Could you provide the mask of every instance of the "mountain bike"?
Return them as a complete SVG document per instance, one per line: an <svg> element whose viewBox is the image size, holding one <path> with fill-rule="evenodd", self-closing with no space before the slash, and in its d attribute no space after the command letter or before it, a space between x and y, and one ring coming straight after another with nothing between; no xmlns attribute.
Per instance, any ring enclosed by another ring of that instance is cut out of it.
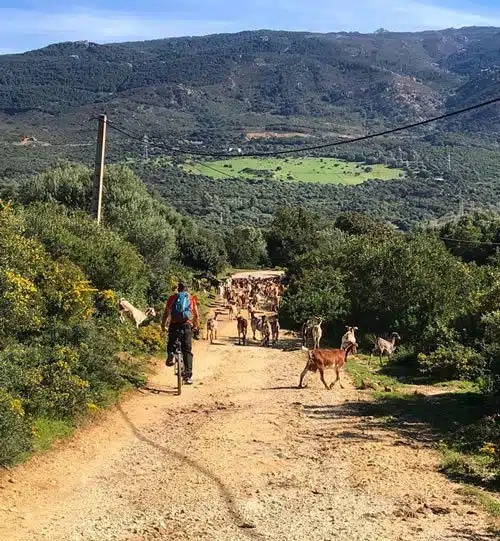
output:
<svg viewBox="0 0 500 541"><path fill-rule="evenodd" d="M181 396L184 373L184 362L181 343L180 338L177 338L174 344L174 359L175 373L177 377L177 394Z"/></svg>

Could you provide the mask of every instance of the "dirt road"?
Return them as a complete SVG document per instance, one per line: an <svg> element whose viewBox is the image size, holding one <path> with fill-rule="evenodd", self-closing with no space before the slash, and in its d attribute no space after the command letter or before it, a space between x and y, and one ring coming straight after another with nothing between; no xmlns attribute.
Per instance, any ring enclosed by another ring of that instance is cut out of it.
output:
<svg viewBox="0 0 500 541"><path fill-rule="evenodd" d="M458 486L436 472L438 457L422 439L387 431L377 419L364 416L359 405L371 399L369 392L360 392L347 385L345 390L326 391L314 375L308 389L295 388L306 358L302 351L287 351L292 341L283 336L281 348L265 349L252 344L243 348L234 344L235 323L224 320L219 331L223 339L216 346L201 342L196 343L195 371L196 383L179 397L168 394L137 393L93 426L81 430L74 439L0 477L0 539L6 541L142 541L158 539L215 540L377 540L488 540L496 537L487 516L457 493ZM159 363L159 374L150 385L174 387L174 375Z"/></svg>

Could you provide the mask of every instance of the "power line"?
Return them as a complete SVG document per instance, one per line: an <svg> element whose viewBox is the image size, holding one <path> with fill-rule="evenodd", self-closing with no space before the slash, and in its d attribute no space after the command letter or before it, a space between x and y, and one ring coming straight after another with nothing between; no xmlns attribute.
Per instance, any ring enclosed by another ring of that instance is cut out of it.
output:
<svg viewBox="0 0 500 541"><path fill-rule="evenodd" d="M256 152L244 154L239 154L240 157L258 157L291 154L301 152L317 150L355 143L379 137L388 135L426 125L441 120L462 114L500 102L500 96L493 99L471 106L457 110L421 121L401 126L380 132L350 139L344 139L340 141L304 147L296 149L279 150L275 151ZM217 152L212 153L206 152L201 152L173 147L160 142L157 143L151 142L150 146L166 150L171 153L210 157L230 157L235 156L230 154ZM132 139L140 140L140 136L137 136L116 124L108 120L109 127Z"/></svg>
<svg viewBox="0 0 500 541"><path fill-rule="evenodd" d="M229 178L235 178L235 176L227 173L207 164L203 162L198 161L197 164L201 166L211 170Z"/></svg>

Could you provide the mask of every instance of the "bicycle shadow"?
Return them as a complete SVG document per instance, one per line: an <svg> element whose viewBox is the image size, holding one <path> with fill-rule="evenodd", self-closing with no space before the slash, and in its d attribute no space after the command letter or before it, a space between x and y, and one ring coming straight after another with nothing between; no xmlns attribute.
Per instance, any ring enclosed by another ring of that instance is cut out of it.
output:
<svg viewBox="0 0 500 541"><path fill-rule="evenodd" d="M118 404L117 408L124 420L138 440L143 442L158 450L166 455L173 457L180 462L188 465L212 481L217 487L230 515L233 519L235 524L241 529L241 533L253 538L261 539L262 535L256 530L254 525L247 519L242 514L235 505L233 495L221 479L207 467L200 464L194 460L179 452L171 449L152 440L143 434L134 424L123 410L121 404Z"/></svg>
<svg viewBox="0 0 500 541"><path fill-rule="evenodd" d="M153 394L179 395L176 389L170 388L165 388L161 386L147 384L139 388L139 392L140 392L144 394L147 392Z"/></svg>

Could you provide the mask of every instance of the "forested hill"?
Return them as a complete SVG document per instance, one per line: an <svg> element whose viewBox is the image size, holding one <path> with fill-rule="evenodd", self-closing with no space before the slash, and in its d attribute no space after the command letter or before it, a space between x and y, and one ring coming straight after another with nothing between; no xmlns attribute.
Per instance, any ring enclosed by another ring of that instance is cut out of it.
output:
<svg viewBox="0 0 500 541"><path fill-rule="evenodd" d="M200 37L191 37L105 45L83 42L62 43L22 54L0 56L0 108L5 123L10 115L21 115L25 127L47 124L66 129L55 121L64 116L66 127L79 125L83 115L106 109L115 116L146 124L152 121L154 129L178 127L180 119L189 128L218 125L260 125L282 123L283 117L313 117L330 122L333 129L347 133L367 124L403 122L428 116L494 94L500 90L500 28L471 28L413 33L391 33L381 30L374 34L346 33L321 34L271 31L266 30ZM460 123L459 127L489 132L497 128L490 115L478 114L479 122Z"/></svg>
<svg viewBox="0 0 500 541"><path fill-rule="evenodd" d="M500 28L469 28L413 33L390 33L382 30L372 34L348 33L317 34L261 30L231 34L102 45L86 42L60 43L22 54L0 56L0 186L42 171L61 158L91 164L95 154L96 115L106 110L110 119L137 135L138 142L109 129L106 156L108 162L125 161L139 171L143 180L160 188L160 192L179 210L218 225L221 215L231 216L231 223L266 224L279 205L303 205L331 216L347 209L374 214L402 227L455 212L463 197L466 211L475 208L499 209L495 172L499 171L498 136L500 129L500 106L492 106L390 137L320 152L314 156L332 156L367 164L380 163L406 170L403 178L383 184L374 180L357 187L287 185L286 191L272 180L252 179L227 187L227 178L211 181L173 166L171 155L150 145L148 163L141 164L145 155L141 140L146 133L151 141L160 139L168 148L176 146L206 152L223 152L239 146L244 152L290 148L329 142L423 119L500 95ZM178 204L187 189L192 210ZM166 153L162 166L155 166L155 159ZM258 203L248 210L248 197Z"/></svg>

